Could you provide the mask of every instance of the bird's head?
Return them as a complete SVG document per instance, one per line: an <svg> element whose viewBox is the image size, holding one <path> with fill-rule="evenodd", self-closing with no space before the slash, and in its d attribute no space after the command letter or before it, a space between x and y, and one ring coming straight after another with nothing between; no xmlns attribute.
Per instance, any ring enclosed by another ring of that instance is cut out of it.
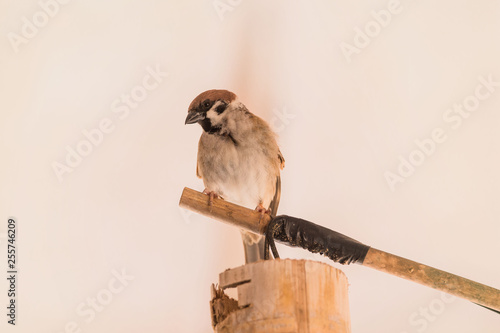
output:
<svg viewBox="0 0 500 333"><path fill-rule="evenodd" d="M188 114L185 121L185 124L199 123L202 127L204 131L211 134L220 132L227 122L227 115L232 111L233 107L232 103L236 101L236 95L230 91L224 90L208 90L198 95L191 103L188 110Z"/></svg>

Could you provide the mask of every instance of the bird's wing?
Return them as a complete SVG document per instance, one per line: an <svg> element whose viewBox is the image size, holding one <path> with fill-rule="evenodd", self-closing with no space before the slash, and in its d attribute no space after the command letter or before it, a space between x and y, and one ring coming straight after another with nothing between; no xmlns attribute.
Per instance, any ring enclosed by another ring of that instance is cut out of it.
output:
<svg viewBox="0 0 500 333"><path fill-rule="evenodd" d="M285 160L280 150L278 148L278 158L280 162L280 168L282 171L285 166Z"/></svg>
<svg viewBox="0 0 500 333"><path fill-rule="evenodd" d="M281 182L280 175L278 175L276 179L276 186L275 193L273 199L270 204L269 208L270 214L273 217L275 217L277 213L278 208L281 194Z"/></svg>
<svg viewBox="0 0 500 333"><path fill-rule="evenodd" d="M199 140L198 145L197 163L196 166L196 174L198 178L203 179L203 173L200 167L200 159L203 154L204 148L203 138L203 134L202 134Z"/></svg>
<svg viewBox="0 0 500 333"><path fill-rule="evenodd" d="M201 179L202 177L201 173L199 169L199 162L197 161L196 169L196 173L197 177Z"/></svg>
<svg viewBox="0 0 500 333"><path fill-rule="evenodd" d="M269 208L271 216L274 217L276 216L280 200L281 192L281 179L279 173L276 179L275 193L273 198L270 204ZM280 150L278 148L278 158L280 165L279 164L280 169L283 169L285 165L285 160Z"/></svg>

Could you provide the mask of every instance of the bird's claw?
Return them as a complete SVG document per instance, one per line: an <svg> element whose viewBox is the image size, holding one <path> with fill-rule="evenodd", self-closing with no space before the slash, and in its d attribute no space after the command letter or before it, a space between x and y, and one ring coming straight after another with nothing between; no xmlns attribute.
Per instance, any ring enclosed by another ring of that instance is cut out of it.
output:
<svg viewBox="0 0 500 333"><path fill-rule="evenodd" d="M270 210L265 208L262 204L259 204L255 209L255 211L259 212L261 214L261 218L262 217L266 214L270 215L271 211Z"/></svg>
<svg viewBox="0 0 500 333"><path fill-rule="evenodd" d="M259 224L263 223L262 222L262 220L266 214L270 216L271 216L271 212L270 210L265 208L262 204L260 204L256 207L255 211L259 212L260 214L259 220Z"/></svg>
<svg viewBox="0 0 500 333"><path fill-rule="evenodd" d="M208 195L208 205L211 206L212 206L214 198L221 199L221 196L214 191L210 191L206 189L204 189L203 193L207 195Z"/></svg>

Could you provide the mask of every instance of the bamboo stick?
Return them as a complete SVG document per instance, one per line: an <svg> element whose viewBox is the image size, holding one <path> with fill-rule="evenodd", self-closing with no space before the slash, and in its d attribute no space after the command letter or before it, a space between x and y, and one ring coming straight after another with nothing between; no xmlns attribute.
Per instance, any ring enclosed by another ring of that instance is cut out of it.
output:
<svg viewBox="0 0 500 333"><path fill-rule="evenodd" d="M362 265L424 285L473 302L500 312L500 291L496 289L438 269L403 258L374 248L370 248L364 260ZM260 213L250 209L242 207L220 199L214 199L212 205L208 205L208 196L186 187L182 194L179 205L185 208L226 223L234 225L256 233L263 234L267 225L270 221L270 216L261 217Z"/></svg>

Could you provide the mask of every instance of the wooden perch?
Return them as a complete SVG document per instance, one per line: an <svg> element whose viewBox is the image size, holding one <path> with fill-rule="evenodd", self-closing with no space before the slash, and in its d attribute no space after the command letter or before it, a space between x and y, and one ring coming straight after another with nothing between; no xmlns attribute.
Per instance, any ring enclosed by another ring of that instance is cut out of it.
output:
<svg viewBox="0 0 500 333"><path fill-rule="evenodd" d="M496 289L435 268L412 261L374 248L370 248L363 261L362 265L424 285L473 302L500 312L500 291ZM214 199L212 205L208 206L208 196L188 188L184 188L179 205L182 207L212 218L256 233L263 234L271 218L267 215L261 218L260 214L253 210L236 205L221 199Z"/></svg>
<svg viewBox="0 0 500 333"><path fill-rule="evenodd" d="M216 220L236 226L253 232L259 234L263 234L271 219L267 214L262 217L259 212L237 205L221 199L215 198L212 203L212 205L208 205L208 196L200 192L188 188L184 188L179 204L180 207L187 209Z"/></svg>

